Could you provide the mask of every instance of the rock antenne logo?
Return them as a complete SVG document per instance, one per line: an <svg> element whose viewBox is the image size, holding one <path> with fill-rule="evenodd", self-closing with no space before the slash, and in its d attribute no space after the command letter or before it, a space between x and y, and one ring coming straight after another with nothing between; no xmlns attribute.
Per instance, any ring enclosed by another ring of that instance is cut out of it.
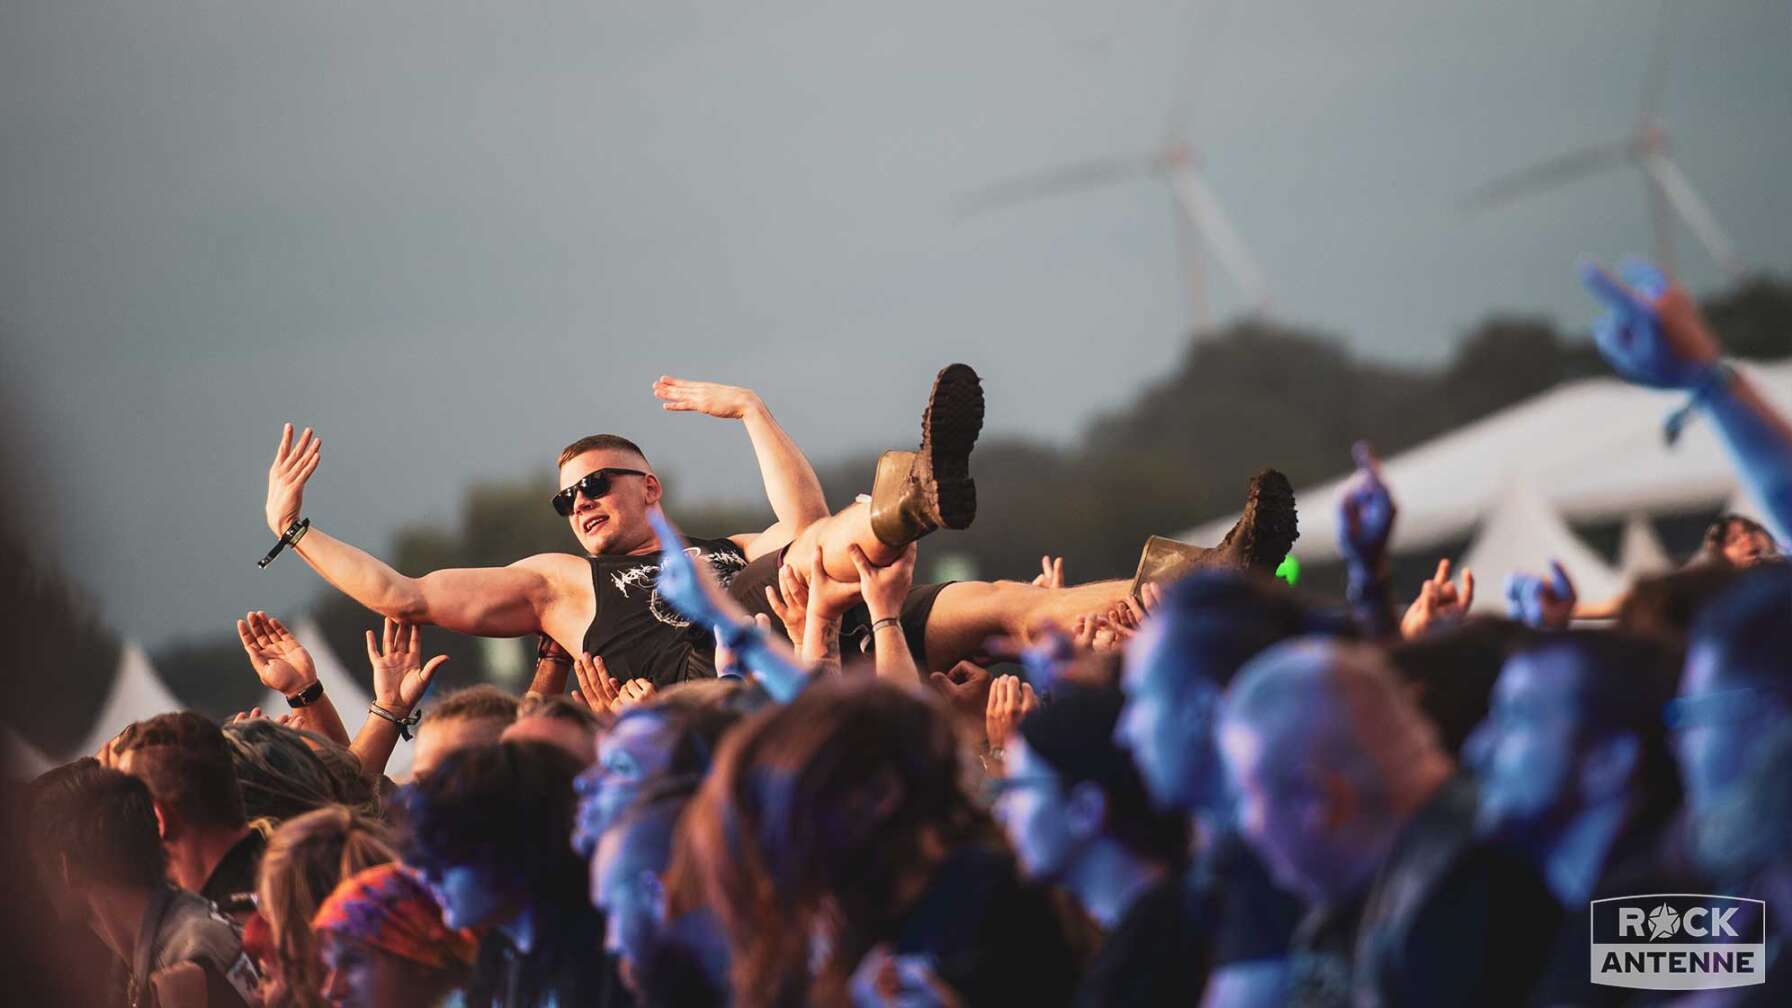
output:
<svg viewBox="0 0 1792 1008"><path fill-rule="evenodd" d="M1766 909L1764 901L1703 894L1649 894L1596 900L1590 903L1590 981L1601 985L1654 990L1698 990L1741 986L1765 983Z"/></svg>

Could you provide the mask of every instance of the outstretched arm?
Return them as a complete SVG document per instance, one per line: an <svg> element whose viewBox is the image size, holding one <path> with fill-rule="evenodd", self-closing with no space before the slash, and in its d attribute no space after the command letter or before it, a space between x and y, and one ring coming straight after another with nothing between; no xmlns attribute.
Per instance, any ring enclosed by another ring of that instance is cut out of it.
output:
<svg viewBox="0 0 1792 1008"><path fill-rule="evenodd" d="M555 598L550 576L561 557L538 555L501 568L448 569L415 578L405 576L359 548L334 538L312 525L293 548L325 580L366 607L386 617L412 624L433 624L461 633L484 636L516 636L541 631L541 615ZM304 486L321 459L321 440L307 427L295 442L293 426L286 424L269 474L266 516L269 528L278 536L301 517Z"/></svg>
<svg viewBox="0 0 1792 1008"><path fill-rule="evenodd" d="M1595 341L1604 356L1622 376L1638 384L1689 391L1714 420L1743 474L1782 530L1792 529L1792 425L1770 405L1746 376L1721 364L1719 346L1689 293L1648 263L1633 261L1624 265L1620 281L1592 263L1582 264L1582 281L1609 309L1594 328Z"/></svg>
<svg viewBox="0 0 1792 1008"><path fill-rule="evenodd" d="M807 526L830 515L822 489L813 468L788 434L782 429L758 395L746 388L662 376L654 385L654 393L668 411L694 411L718 418L742 420L752 444L776 523L758 535L733 537L753 559L786 545Z"/></svg>

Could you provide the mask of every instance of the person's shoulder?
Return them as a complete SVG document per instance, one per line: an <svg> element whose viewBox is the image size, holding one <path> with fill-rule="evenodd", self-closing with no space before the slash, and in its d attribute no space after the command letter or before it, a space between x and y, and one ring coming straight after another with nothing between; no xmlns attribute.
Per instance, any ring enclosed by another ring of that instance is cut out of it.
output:
<svg viewBox="0 0 1792 1008"><path fill-rule="evenodd" d="M589 579L591 558L572 554L555 552L534 554L509 564L511 568L535 573L552 583L573 582L583 582Z"/></svg>

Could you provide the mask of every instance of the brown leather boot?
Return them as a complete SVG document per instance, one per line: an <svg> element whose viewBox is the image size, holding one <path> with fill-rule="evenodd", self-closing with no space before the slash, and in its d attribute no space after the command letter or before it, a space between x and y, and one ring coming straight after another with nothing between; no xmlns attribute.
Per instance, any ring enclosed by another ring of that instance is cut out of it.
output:
<svg viewBox="0 0 1792 1008"><path fill-rule="evenodd" d="M969 456L983 424L984 402L980 381L974 370L963 364L952 364L937 373L923 419L923 436L918 452L890 451L880 456L873 487L870 518L873 533L886 545L899 549L938 528L963 529L974 520L976 508L975 486L969 471Z"/></svg>
<svg viewBox="0 0 1792 1008"><path fill-rule="evenodd" d="M1166 584L1204 567L1258 570L1272 575L1299 535L1294 493L1288 479L1278 471L1265 468L1252 478L1241 518L1216 547L1200 547L1157 536L1147 538L1131 588L1135 598L1144 583Z"/></svg>

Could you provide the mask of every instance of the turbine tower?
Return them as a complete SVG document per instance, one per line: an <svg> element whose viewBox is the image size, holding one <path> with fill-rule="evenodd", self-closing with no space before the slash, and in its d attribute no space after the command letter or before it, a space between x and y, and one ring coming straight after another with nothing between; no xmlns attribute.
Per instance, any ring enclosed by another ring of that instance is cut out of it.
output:
<svg viewBox="0 0 1792 1008"><path fill-rule="evenodd" d="M960 215L970 215L1048 198L1149 179L1162 180L1172 199L1178 242L1197 327L1206 330L1211 323L1205 280L1196 246L1203 243L1245 301L1250 315L1266 314L1271 302L1266 277L1202 172L1196 154L1183 135L1189 96L1197 90L1188 79L1191 67L1210 70L1214 60L1195 63L1186 56L1178 63L1174 96L1165 131L1166 141L1150 153L1085 161L992 184L966 194L952 204ZM1214 41L1230 25L1230 7L1226 6L1219 28L1208 30ZM1185 38L1192 24L1185 24L1178 35ZM1192 22L1192 6L1182 12Z"/></svg>
<svg viewBox="0 0 1792 1008"><path fill-rule="evenodd" d="M1672 233L1675 217L1683 221L1720 268L1732 278L1739 273L1733 244L1719 224L1713 212L1669 154L1669 135L1661 123L1661 103L1666 84L1669 5L1664 2L1660 10L1654 52L1645 80L1638 124L1629 134L1611 141L1579 148L1549 158L1480 187L1464 201L1467 211L1484 211L1507 205L1536 193L1554 189L1588 177L1627 167L1639 169L1649 193L1651 233L1656 261L1671 274L1675 272Z"/></svg>

